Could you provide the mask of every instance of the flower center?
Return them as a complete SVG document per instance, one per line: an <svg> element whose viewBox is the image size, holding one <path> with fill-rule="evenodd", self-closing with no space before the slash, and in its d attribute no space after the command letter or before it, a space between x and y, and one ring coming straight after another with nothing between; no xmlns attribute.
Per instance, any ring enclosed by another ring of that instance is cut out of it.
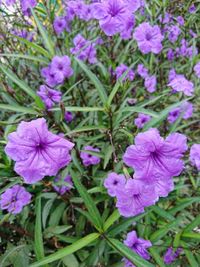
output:
<svg viewBox="0 0 200 267"><path fill-rule="evenodd" d="M36 150L39 151L46 149L45 148L45 144L41 143L38 143L36 146Z"/></svg>
<svg viewBox="0 0 200 267"><path fill-rule="evenodd" d="M146 40L149 41L152 39L151 33L147 32L146 35Z"/></svg>

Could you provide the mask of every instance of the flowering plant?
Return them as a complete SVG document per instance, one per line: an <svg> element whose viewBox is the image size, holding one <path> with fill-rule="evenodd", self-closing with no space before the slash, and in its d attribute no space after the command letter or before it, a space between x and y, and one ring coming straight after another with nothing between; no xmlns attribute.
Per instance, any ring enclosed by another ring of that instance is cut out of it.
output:
<svg viewBox="0 0 200 267"><path fill-rule="evenodd" d="M64 0L37 1L33 0L0 0L0 107L2 111L0 117L0 236L0 266L33 267L43 266L92 267L108 266L117 267L147 267L172 265L176 266L200 266L199 247L199 204L200 199L198 174L200 169L199 108L200 65L199 48L199 6L191 1L184 6L178 0L175 6L170 1L148 0Z"/></svg>

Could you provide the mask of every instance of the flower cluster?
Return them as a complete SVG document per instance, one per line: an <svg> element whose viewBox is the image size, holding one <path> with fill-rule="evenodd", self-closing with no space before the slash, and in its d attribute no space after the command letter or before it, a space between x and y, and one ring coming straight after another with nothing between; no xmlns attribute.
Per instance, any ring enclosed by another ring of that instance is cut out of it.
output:
<svg viewBox="0 0 200 267"><path fill-rule="evenodd" d="M135 138L135 144L128 147L123 157L123 160L126 165L134 169L134 179L128 179L124 185L124 179L121 175L119 176L109 175L104 182L105 187L108 189L108 193L112 196L116 196L117 200L116 206L119 210L120 214L126 217L134 216L143 212L145 207L155 204L159 197L165 197L174 189L172 176L177 176L182 172L184 165L182 158L187 149L186 138L184 135L177 133L170 134L165 140L161 137L157 129L153 128L143 133L139 133ZM113 179L113 176L120 178L120 187L116 188L115 184L117 180Z"/></svg>

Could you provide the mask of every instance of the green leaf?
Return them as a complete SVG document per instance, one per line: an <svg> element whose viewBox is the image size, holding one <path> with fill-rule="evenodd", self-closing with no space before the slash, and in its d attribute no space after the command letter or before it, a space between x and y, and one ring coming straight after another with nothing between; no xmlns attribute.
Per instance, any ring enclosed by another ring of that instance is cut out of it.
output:
<svg viewBox="0 0 200 267"><path fill-rule="evenodd" d="M42 63L44 63L48 64L48 60L45 59L45 58L28 55L20 54L0 54L0 56L5 57L12 57L21 59L25 59L35 61Z"/></svg>
<svg viewBox="0 0 200 267"><path fill-rule="evenodd" d="M72 169L70 171L74 184L83 200L86 206L91 218L92 218L92 221L95 227L100 231L102 230L102 220L99 212L97 208L94 203L94 201L91 196L90 196L85 188L82 184L80 180L80 174L75 173Z"/></svg>
<svg viewBox="0 0 200 267"><path fill-rule="evenodd" d="M104 111L104 108L98 107L79 107L73 106L75 107L70 106L66 106L65 108L67 111L82 112L91 112L100 111ZM61 109L59 108L52 108L51 111L58 111Z"/></svg>
<svg viewBox="0 0 200 267"><path fill-rule="evenodd" d="M76 133L91 131L98 130L104 130L104 132L107 128L104 126L98 125L100 126L85 126L80 128L76 128L73 130L67 133L66 135L72 135Z"/></svg>
<svg viewBox="0 0 200 267"><path fill-rule="evenodd" d="M0 68L6 76L16 84L25 92L34 99L35 99L36 95L36 94L25 82L20 80L12 71L7 68L6 68L1 64L0 63Z"/></svg>
<svg viewBox="0 0 200 267"><path fill-rule="evenodd" d="M103 104L106 104L107 99L107 95L105 89L102 84L94 73L88 68L86 64L79 60L80 59L75 58L75 59L78 63L81 68L87 75L92 82L95 86L98 92L100 98Z"/></svg>
<svg viewBox="0 0 200 267"><path fill-rule="evenodd" d="M51 55L52 56L54 56L54 47L52 42L46 31L38 18L33 9L31 9L32 14L36 23L40 33L43 39L44 43L45 46Z"/></svg>
<svg viewBox="0 0 200 267"><path fill-rule="evenodd" d="M195 239L193 240L197 239L195 240L200 240L200 233L188 232L184 232L184 234L183 232L181 236L186 238Z"/></svg>
<svg viewBox="0 0 200 267"><path fill-rule="evenodd" d="M185 227L183 231L186 232L192 231L194 228L200 225L200 213L192 222Z"/></svg>
<svg viewBox="0 0 200 267"><path fill-rule="evenodd" d="M44 258L44 249L43 244L42 227L41 218L42 214L41 205L41 196L39 196L36 198L35 207L36 219L35 223L34 240L34 248L37 259L39 260Z"/></svg>
<svg viewBox="0 0 200 267"><path fill-rule="evenodd" d="M108 164L113 152L113 146L109 145L105 148L104 152L105 150L104 154L105 153L104 157L104 161L103 168L105 169L107 167L107 163Z"/></svg>
<svg viewBox="0 0 200 267"><path fill-rule="evenodd" d="M155 260L159 267L166 267L164 263L162 258L160 256L156 247L150 247L149 250L154 260Z"/></svg>
<svg viewBox="0 0 200 267"><path fill-rule="evenodd" d="M66 256L62 259L62 260L65 266L70 267L79 267L79 264L76 258L73 254L71 254Z"/></svg>
<svg viewBox="0 0 200 267"><path fill-rule="evenodd" d="M175 220L175 217L160 207L158 206L152 206L151 209L161 217L162 217L167 220L171 221Z"/></svg>
<svg viewBox="0 0 200 267"><path fill-rule="evenodd" d="M149 262L148 262L142 258L137 254L134 252L129 248L122 243L115 239L106 237L108 238L105 239L107 240L109 245L116 251L120 253L122 256L126 258L138 267L154 267L154 265Z"/></svg>
<svg viewBox="0 0 200 267"><path fill-rule="evenodd" d="M165 226L160 229L156 231L150 236L150 240L153 242L155 242L159 240L164 236L171 230L172 230L172 228L177 226L183 219L184 218L179 217L179 218L175 220L170 223L166 224Z"/></svg>
<svg viewBox="0 0 200 267"><path fill-rule="evenodd" d="M50 58L50 54L42 47L33 42L28 41L28 40L18 36L14 35L11 36L13 36L20 41L25 44L30 48L34 48L33 49L41 54L43 54L46 58Z"/></svg>
<svg viewBox="0 0 200 267"><path fill-rule="evenodd" d="M20 106L16 105L0 104L0 109L2 109L6 111L18 112L23 113L35 115L38 115L37 111L33 110L35 109Z"/></svg>
<svg viewBox="0 0 200 267"><path fill-rule="evenodd" d="M118 210L114 210L114 211L106 221L103 226L104 231L106 231L109 227L113 225L114 222L120 218L120 214L119 214Z"/></svg>
<svg viewBox="0 0 200 267"><path fill-rule="evenodd" d="M187 245L188 244L182 241L181 243L182 247L186 248L184 250L184 252L189 264L191 264L188 266L193 267L199 267L199 263L197 263L196 258L195 260L194 254L191 250L189 246Z"/></svg>
<svg viewBox="0 0 200 267"><path fill-rule="evenodd" d="M38 267L48 263L50 263L63 258L64 257L73 253L84 247L85 247L89 244L94 241L99 237L99 233L92 233L81 239L73 243L73 244L61 249L54 253L30 265L29 267Z"/></svg>

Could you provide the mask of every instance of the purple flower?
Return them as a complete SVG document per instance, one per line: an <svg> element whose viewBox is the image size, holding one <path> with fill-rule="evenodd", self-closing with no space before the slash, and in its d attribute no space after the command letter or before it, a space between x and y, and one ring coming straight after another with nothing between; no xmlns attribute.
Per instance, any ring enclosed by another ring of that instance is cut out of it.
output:
<svg viewBox="0 0 200 267"><path fill-rule="evenodd" d="M162 48L162 43L161 43L164 37L163 36L161 33L159 26L152 26L147 22L143 22L136 28L134 33L133 36L135 40L136 40L140 51L144 54L150 53L151 52L157 54L161 52Z"/></svg>
<svg viewBox="0 0 200 267"><path fill-rule="evenodd" d="M34 33L35 32L30 32L24 29L19 30L15 29L10 32L15 35L28 40L29 41L33 41Z"/></svg>
<svg viewBox="0 0 200 267"><path fill-rule="evenodd" d="M163 24L167 24L171 21L172 15L170 13L166 12L165 13L164 19L161 14L160 16L160 22Z"/></svg>
<svg viewBox="0 0 200 267"><path fill-rule="evenodd" d="M135 75L132 69L128 70L130 68L124 64L120 64L116 69L115 71L117 79L120 79L127 71L127 73L123 79L123 81L127 80L132 81L133 81L133 80L135 76Z"/></svg>
<svg viewBox="0 0 200 267"><path fill-rule="evenodd" d="M183 119L187 120L188 119L191 117L192 117L193 113L193 104L187 101L186 101L181 105L181 109L183 113Z"/></svg>
<svg viewBox="0 0 200 267"><path fill-rule="evenodd" d="M51 86L55 86L64 82L65 79L71 77L73 74L73 70L71 67L71 61L69 57L65 55L66 56L54 56L49 66L42 69L41 71L41 75L44 77L47 84L47 85Z"/></svg>
<svg viewBox="0 0 200 267"><path fill-rule="evenodd" d="M122 0L104 0L103 2L94 4L94 10L93 14L95 19L99 20L99 23L101 28L104 32L106 35L111 36L115 35L116 33L120 33L124 28L124 23L126 22L127 18L130 18L132 12L127 7L127 3Z"/></svg>
<svg viewBox="0 0 200 267"><path fill-rule="evenodd" d="M200 62L199 62L194 66L194 70L197 77L200 78Z"/></svg>
<svg viewBox="0 0 200 267"><path fill-rule="evenodd" d="M49 176L56 175L59 170L65 166L68 165L71 160L70 151L73 148L74 144L67 140L48 131L46 121L43 117L29 122L21 122L18 127L16 132L10 133L8 136L8 143L5 148L5 151L8 156L15 161L16 161L14 170L21 176L23 177L25 182L29 184L32 184L44 178L44 176Z"/></svg>
<svg viewBox="0 0 200 267"><path fill-rule="evenodd" d="M182 92L187 96L191 96L194 91L194 86L192 82L187 80L184 75L176 75L174 79L170 81L171 82L167 85L173 88L172 89L176 92Z"/></svg>
<svg viewBox="0 0 200 267"><path fill-rule="evenodd" d="M170 82L175 78L177 74L174 68L173 68L169 71L168 78L169 82Z"/></svg>
<svg viewBox="0 0 200 267"><path fill-rule="evenodd" d="M61 176L56 177L54 180L55 185L53 187L56 192L61 195L63 195L67 192L70 191L73 187L73 183L70 175L67 175L63 181L61 178Z"/></svg>
<svg viewBox="0 0 200 267"><path fill-rule="evenodd" d="M70 52L78 57L80 60L87 61L91 64L93 64L97 62L96 54L95 43L92 43L84 38L81 34L79 34L73 39L74 47L70 49Z"/></svg>
<svg viewBox="0 0 200 267"><path fill-rule="evenodd" d="M131 16L125 20L124 26L120 34L121 38L125 40L127 40L131 38L132 36L132 34L133 28L135 24L135 20L134 16Z"/></svg>
<svg viewBox="0 0 200 267"><path fill-rule="evenodd" d="M53 26L55 31L57 35L59 35L65 30L67 26L67 22L65 18L63 17L56 17L53 23Z"/></svg>
<svg viewBox="0 0 200 267"><path fill-rule="evenodd" d="M113 197L116 196L116 192L118 189L119 188L123 188L125 186L126 180L125 176L123 175L119 175L116 173L113 172L108 175L108 176L104 181L104 187L107 188L108 194Z"/></svg>
<svg viewBox="0 0 200 267"><path fill-rule="evenodd" d="M190 150L190 161L194 167L195 165L199 171L200 169L200 144L196 144L192 145L192 146Z"/></svg>
<svg viewBox="0 0 200 267"><path fill-rule="evenodd" d="M35 0L21 0L21 4L22 12L25 14L23 15L30 16L31 13L30 8L34 8L37 4L37 1Z"/></svg>
<svg viewBox="0 0 200 267"><path fill-rule="evenodd" d="M168 36L169 40L173 43L177 41L178 37L181 33L181 31L179 27L175 25L173 25L168 28L169 33Z"/></svg>
<svg viewBox="0 0 200 267"><path fill-rule="evenodd" d="M158 199L158 198L154 189L151 185L146 185L148 184L143 183L143 181L138 179L129 179L126 184L125 187L119 187L116 191L116 197L117 199L116 206L118 209L120 214L125 217L130 217L134 216L143 212L145 207L153 205Z"/></svg>
<svg viewBox="0 0 200 267"><path fill-rule="evenodd" d="M139 64L137 67L137 73L143 78L149 77L148 76L148 69L146 68L145 67L143 64Z"/></svg>
<svg viewBox="0 0 200 267"><path fill-rule="evenodd" d="M124 0L125 4L126 4L126 8L132 12L135 13L142 5L141 0Z"/></svg>
<svg viewBox="0 0 200 267"><path fill-rule="evenodd" d="M139 113L138 116L134 121L135 125L139 128L143 128L145 124L149 122L151 120L151 116L141 113Z"/></svg>
<svg viewBox="0 0 200 267"><path fill-rule="evenodd" d="M186 138L184 135L176 133L170 134L165 140L160 136L159 132L156 128L152 128L147 131L139 134L135 137L135 145L132 145L127 148L123 158L124 163L131 168L135 169L135 176L138 178L143 178L147 179L153 175L161 174L165 177L170 177L177 176L183 171L184 163L181 159L184 153L187 149Z"/></svg>
<svg viewBox="0 0 200 267"><path fill-rule="evenodd" d="M156 76L154 75L150 76L145 77L145 87L149 93L152 93L156 91L156 84L157 86Z"/></svg>
<svg viewBox="0 0 200 267"><path fill-rule="evenodd" d="M66 111L65 113L65 117L64 115L66 122L70 123L68 122L71 122L74 118L74 117L72 113L68 111Z"/></svg>
<svg viewBox="0 0 200 267"><path fill-rule="evenodd" d="M178 107L176 108L175 108L169 112L168 117L167 119L170 124L174 123L179 117L181 113L181 109L182 108Z"/></svg>
<svg viewBox="0 0 200 267"><path fill-rule="evenodd" d="M183 26L185 22L183 17L182 16L178 16L176 19L180 26Z"/></svg>
<svg viewBox="0 0 200 267"><path fill-rule="evenodd" d="M82 152L81 151L80 156L84 165L85 166L96 165L100 163L100 158L97 156L95 156L86 152ZM97 152L97 153L101 151L97 148L93 148L92 146L86 146L85 145L84 150L92 151L93 152Z"/></svg>
<svg viewBox="0 0 200 267"><path fill-rule="evenodd" d="M132 231L128 233L126 239L124 240L124 244L131 249L140 256L144 259L149 260L150 258L150 256L147 250L149 248L152 246L151 242L148 240L147 240L140 238L137 237L137 233L134 231Z"/></svg>
<svg viewBox="0 0 200 267"><path fill-rule="evenodd" d="M172 48L169 48L167 52L167 58L170 62L171 61L174 59L175 55L175 54Z"/></svg>
<svg viewBox="0 0 200 267"><path fill-rule="evenodd" d="M29 204L31 200L31 194L28 192L27 192L25 188L19 185L14 185L14 186L6 190L0 197L0 206L2 210L8 210L9 213L16 214L20 213L25 205Z"/></svg>
<svg viewBox="0 0 200 267"><path fill-rule="evenodd" d="M179 255L182 251L182 250L183 249L179 248L174 252L172 247L169 247L166 252L164 256L164 263L168 265L169 264L173 263L175 260Z"/></svg>
<svg viewBox="0 0 200 267"><path fill-rule="evenodd" d="M194 4L193 4L189 7L188 12L192 14L196 12L196 8Z"/></svg>
<svg viewBox="0 0 200 267"><path fill-rule="evenodd" d="M6 0L6 5L10 6L16 4L16 0Z"/></svg>
<svg viewBox="0 0 200 267"><path fill-rule="evenodd" d="M61 92L60 92L56 90L54 90L45 85L41 85L39 90L37 91L37 95L40 96L45 105L47 109L51 109L54 105L55 103L59 103L61 100L62 96Z"/></svg>

